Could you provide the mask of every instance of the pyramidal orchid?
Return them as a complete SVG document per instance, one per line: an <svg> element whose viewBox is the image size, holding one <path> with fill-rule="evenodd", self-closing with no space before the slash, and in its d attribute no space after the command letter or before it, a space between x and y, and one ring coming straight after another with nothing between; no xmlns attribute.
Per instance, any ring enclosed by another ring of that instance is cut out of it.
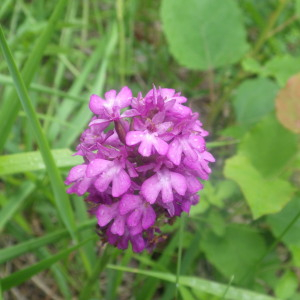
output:
<svg viewBox="0 0 300 300"><path fill-rule="evenodd" d="M121 249L127 249L130 242L134 252L140 252L145 249L152 250L160 239L161 233L159 226L178 216L183 212L189 213L191 206L197 204L199 200L199 192L203 187L201 180L207 180L211 171L209 163L215 161L214 157L207 151L205 137L209 133L202 128L202 124L198 119L199 115L183 104L188 100L172 89L154 87L143 97L140 92L135 98L128 87L124 87L118 92L112 89L105 94L105 99L93 94L90 99L89 108L94 114L87 129L82 133L76 154L82 156L84 161L81 165L76 166L71 169L66 179L65 183L70 186L67 191L81 196L87 193L87 200L91 205L90 211L97 219L97 226L99 234L103 240Z"/></svg>

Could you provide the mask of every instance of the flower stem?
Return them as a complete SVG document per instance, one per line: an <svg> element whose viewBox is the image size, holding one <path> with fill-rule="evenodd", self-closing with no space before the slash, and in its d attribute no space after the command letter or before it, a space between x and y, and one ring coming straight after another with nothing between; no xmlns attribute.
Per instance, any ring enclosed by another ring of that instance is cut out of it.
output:
<svg viewBox="0 0 300 300"><path fill-rule="evenodd" d="M180 218L179 236L178 250L177 265L176 279L175 288L176 286L175 294L175 298L176 300L178 296L179 282L181 270L182 251L183 239L183 234L185 223L185 215L183 212L181 219Z"/></svg>

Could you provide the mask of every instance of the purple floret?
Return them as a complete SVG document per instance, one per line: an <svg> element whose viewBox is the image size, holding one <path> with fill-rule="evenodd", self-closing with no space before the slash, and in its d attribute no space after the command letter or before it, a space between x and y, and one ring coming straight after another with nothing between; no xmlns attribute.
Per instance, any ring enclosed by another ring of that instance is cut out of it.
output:
<svg viewBox="0 0 300 300"><path fill-rule="evenodd" d="M67 191L81 196L88 193L86 200L91 204L90 212L98 219L98 231L103 240L121 249L127 249L130 243L134 252L140 252L145 249L152 250L163 238L160 229L161 224L167 223L184 212L189 213L191 206L197 204L199 200L199 191L204 188L199 179L207 180L211 171L209 164L215 161L214 157L207 151L205 137L209 133L202 128L202 124L198 119L199 115L183 104L188 100L172 89L161 88L157 89L154 87L143 97L140 92L137 97L133 97L131 90L127 87L123 87L120 92L113 90L107 92L104 99L96 95L91 96L89 106L94 115L80 139L76 154L82 156L84 160L83 164L73 167L70 171L65 183L70 186Z"/></svg>

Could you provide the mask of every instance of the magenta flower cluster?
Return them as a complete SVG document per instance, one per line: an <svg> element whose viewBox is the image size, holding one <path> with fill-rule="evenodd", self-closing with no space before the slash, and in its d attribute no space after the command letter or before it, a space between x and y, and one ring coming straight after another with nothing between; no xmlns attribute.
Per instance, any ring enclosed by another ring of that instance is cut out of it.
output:
<svg viewBox="0 0 300 300"><path fill-rule="evenodd" d="M107 92L104 99L96 95L91 96L89 106L94 115L81 137L76 154L83 157L84 163L71 169L65 183L73 185L66 192L81 195L89 193L86 200L92 204L90 211L97 217L99 233L105 241L122 249L127 249L130 241L133 251L139 252L145 249L152 249L160 238L160 226L184 212L189 213L190 207L199 201L198 193L203 187L199 179L207 180L211 171L208 163L215 161L214 157L207 151L204 137L208 135L198 119L199 115L183 104L188 100L172 89L162 88L153 88L144 96L140 93L134 98L129 87L123 87L118 94L114 89Z"/></svg>

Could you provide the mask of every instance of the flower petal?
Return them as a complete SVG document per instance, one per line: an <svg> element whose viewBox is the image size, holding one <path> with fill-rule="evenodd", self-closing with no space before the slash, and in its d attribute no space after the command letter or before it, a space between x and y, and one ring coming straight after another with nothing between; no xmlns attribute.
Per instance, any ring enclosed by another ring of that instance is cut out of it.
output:
<svg viewBox="0 0 300 300"><path fill-rule="evenodd" d="M120 214L123 215L124 215L128 213L141 205L142 201L140 197L140 196L129 194L124 194L120 202L119 209Z"/></svg>
<svg viewBox="0 0 300 300"><path fill-rule="evenodd" d="M142 210L138 209L135 209L129 216L127 219L127 222L128 226L132 227L137 226L141 219L142 215Z"/></svg>
<svg viewBox="0 0 300 300"><path fill-rule="evenodd" d="M194 193L198 192L199 190L203 189L203 186L201 182L195 176L191 175L187 175L185 176L186 178L187 188L189 192L193 194Z"/></svg>
<svg viewBox="0 0 300 300"><path fill-rule="evenodd" d="M87 177L93 177L100 174L101 173L112 166L113 163L110 161L102 159L95 159L91 161L88 166L86 172Z"/></svg>
<svg viewBox="0 0 300 300"><path fill-rule="evenodd" d="M129 188L131 184L131 181L129 176L123 169L119 169L121 170L113 177L112 190L112 194L114 197L118 197L126 192Z"/></svg>
<svg viewBox="0 0 300 300"><path fill-rule="evenodd" d="M212 154L206 151L202 153L203 160L204 159L207 161L211 162L215 162L215 159Z"/></svg>
<svg viewBox="0 0 300 300"><path fill-rule="evenodd" d="M105 119L95 119L89 123L90 128L91 127L97 125L97 130L100 131L104 130L110 123L112 121Z"/></svg>
<svg viewBox="0 0 300 300"><path fill-rule="evenodd" d="M143 133L139 131L129 131L126 136L126 141L127 145L132 146L130 145L134 145L140 142L143 138Z"/></svg>
<svg viewBox="0 0 300 300"><path fill-rule="evenodd" d="M85 177L82 181L80 181L77 187L77 195L81 195L85 194L92 183L92 179L90 178Z"/></svg>
<svg viewBox="0 0 300 300"><path fill-rule="evenodd" d="M98 178L95 182L94 185L96 189L100 192L102 192L106 191L113 178L112 178L106 174L105 173L103 174L99 177Z"/></svg>
<svg viewBox="0 0 300 300"><path fill-rule="evenodd" d="M103 112L104 107L103 106L105 102L105 100L98 96L94 94L90 97L89 107L90 109L94 114L101 115Z"/></svg>
<svg viewBox="0 0 300 300"><path fill-rule="evenodd" d="M194 148L201 152L205 151L206 147L205 141L203 137L199 135L190 135L189 138L189 142L193 147Z"/></svg>
<svg viewBox="0 0 300 300"><path fill-rule="evenodd" d="M154 210L151 205L150 205L146 207L143 212L142 225L143 229L147 229L152 226L154 225L156 219L156 215Z"/></svg>
<svg viewBox="0 0 300 300"><path fill-rule="evenodd" d="M135 116L140 115L140 113L135 109L130 109L128 110L127 110L123 113L122 113L121 117L124 118L134 117Z"/></svg>
<svg viewBox="0 0 300 300"><path fill-rule="evenodd" d="M151 135L147 134L149 135L143 137L142 141L138 149L138 151L141 155L145 157L149 157L151 155L153 142L154 140Z"/></svg>
<svg viewBox="0 0 300 300"><path fill-rule="evenodd" d="M110 108L114 106L115 101L116 97L116 90L111 90L105 93L105 98L106 100L104 104L105 107L110 107Z"/></svg>
<svg viewBox="0 0 300 300"><path fill-rule="evenodd" d="M138 253L142 251L143 251L146 246L145 242L142 236L143 235L138 234L131 238L132 248L134 252Z"/></svg>
<svg viewBox="0 0 300 300"><path fill-rule="evenodd" d="M169 181L165 181L161 183L162 197L162 201L165 203L172 202L174 200L173 195L172 187L170 182Z"/></svg>
<svg viewBox="0 0 300 300"><path fill-rule="evenodd" d="M184 176L178 173L172 172L170 172L171 178L172 187L175 189L177 193L183 196L185 193L187 189L187 185L186 180Z"/></svg>
<svg viewBox="0 0 300 300"><path fill-rule="evenodd" d="M96 213L96 216L98 220L98 225L101 227L105 226L117 215L118 211L118 203L116 203L110 206L108 205L100 205Z"/></svg>
<svg viewBox="0 0 300 300"><path fill-rule="evenodd" d="M70 183L75 181L85 176L86 168L87 170L87 165L85 164L81 164L76 166L71 169L65 181L66 184L70 184Z"/></svg>
<svg viewBox="0 0 300 300"><path fill-rule="evenodd" d="M179 103L175 103L172 108L171 110L172 114L176 115L178 117L185 118L191 115L192 114L192 110L188 107L180 104Z"/></svg>
<svg viewBox="0 0 300 300"><path fill-rule="evenodd" d="M130 227L128 228L131 236L134 236L141 233L143 231L143 227L142 227L141 223L139 223L134 227Z"/></svg>
<svg viewBox="0 0 300 300"><path fill-rule="evenodd" d="M166 142L161 139L157 137L153 140L153 145L157 152L162 155L166 155L168 151L169 146Z"/></svg>
<svg viewBox="0 0 300 300"><path fill-rule="evenodd" d="M149 203L153 204L156 200L161 189L161 188L160 184L158 180L158 176L156 174L144 181L141 188L141 192L144 197Z"/></svg>
<svg viewBox="0 0 300 300"><path fill-rule="evenodd" d="M118 248L122 250L124 250L128 248L129 238L128 236L122 236L122 238L119 238L117 245Z"/></svg>
<svg viewBox="0 0 300 300"><path fill-rule="evenodd" d="M157 132L160 135L164 133L168 130L171 130L174 124L172 123L174 122L163 122L165 123L161 123L157 125L156 124Z"/></svg>
<svg viewBox="0 0 300 300"><path fill-rule="evenodd" d="M170 100L172 97L173 99L173 97L175 93L175 89L164 88L160 88L162 89L159 89L159 91L161 95L164 99L166 99Z"/></svg>
<svg viewBox="0 0 300 300"><path fill-rule="evenodd" d="M125 230L125 218L122 216L120 216L116 218L111 227L111 229L110 227L112 233L121 236L124 234Z"/></svg>
<svg viewBox="0 0 300 300"><path fill-rule="evenodd" d="M178 140L179 139L174 139L171 143L168 149L167 157L176 165L179 165L181 161L182 151L182 147Z"/></svg>
<svg viewBox="0 0 300 300"><path fill-rule="evenodd" d="M126 86L124 87L123 87L116 97L115 104L116 105L120 107L120 108L124 108L130 105L132 97L132 93L130 89Z"/></svg>

